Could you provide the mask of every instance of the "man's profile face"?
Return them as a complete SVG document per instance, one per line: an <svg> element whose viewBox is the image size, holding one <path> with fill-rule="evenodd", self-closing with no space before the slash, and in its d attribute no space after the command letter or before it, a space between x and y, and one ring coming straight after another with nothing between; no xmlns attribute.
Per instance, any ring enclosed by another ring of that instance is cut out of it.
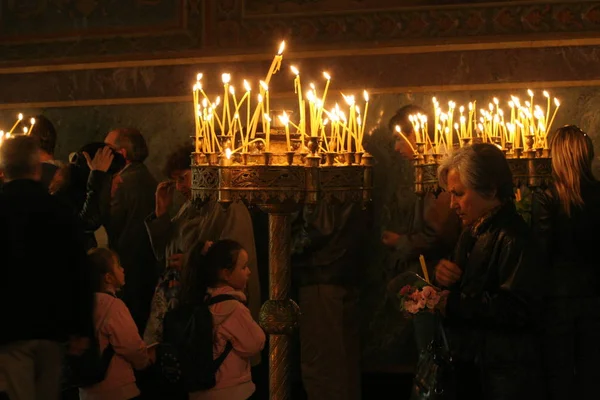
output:
<svg viewBox="0 0 600 400"><path fill-rule="evenodd" d="M412 160L414 157L414 152L411 145L416 149L415 136L413 133L406 135L406 139L403 137L396 133L395 137L396 141L395 142L395 146L394 150L399 153L403 157ZM407 138L410 144L406 140Z"/></svg>

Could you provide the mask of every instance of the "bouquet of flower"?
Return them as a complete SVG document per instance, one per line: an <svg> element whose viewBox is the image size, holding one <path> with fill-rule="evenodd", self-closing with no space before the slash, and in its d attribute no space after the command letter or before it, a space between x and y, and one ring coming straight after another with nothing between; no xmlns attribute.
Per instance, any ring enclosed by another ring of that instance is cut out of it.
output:
<svg viewBox="0 0 600 400"><path fill-rule="evenodd" d="M446 290L440 290L430 285L418 286L406 285L401 288L398 294L401 310L409 314L415 315L421 312L429 312L433 313L440 302L445 300L450 291Z"/></svg>

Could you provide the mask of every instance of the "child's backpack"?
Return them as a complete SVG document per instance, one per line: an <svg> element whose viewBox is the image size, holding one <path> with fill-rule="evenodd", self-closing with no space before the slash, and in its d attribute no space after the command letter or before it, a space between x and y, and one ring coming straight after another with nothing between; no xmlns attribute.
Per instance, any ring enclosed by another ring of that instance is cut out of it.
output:
<svg viewBox="0 0 600 400"><path fill-rule="evenodd" d="M110 363L115 353L114 349L110 343L102 352L100 352L99 335L102 328L109 314L110 309L114 303L114 299L108 307L106 314L99 325L95 335L91 340L90 346L80 355L66 355L63 362L62 369L62 389L66 390L74 388L82 388L99 383L105 379Z"/></svg>
<svg viewBox="0 0 600 400"><path fill-rule="evenodd" d="M173 391L195 392L212 388L216 385L215 374L233 347L231 343L227 342L225 349L217 359L213 359L213 321L209 306L227 300L238 300L233 296L223 294L207 299L203 305L183 305L166 313L163 323L163 342L158 345L156 352L158 372L162 381L163 386L171 387Z"/></svg>

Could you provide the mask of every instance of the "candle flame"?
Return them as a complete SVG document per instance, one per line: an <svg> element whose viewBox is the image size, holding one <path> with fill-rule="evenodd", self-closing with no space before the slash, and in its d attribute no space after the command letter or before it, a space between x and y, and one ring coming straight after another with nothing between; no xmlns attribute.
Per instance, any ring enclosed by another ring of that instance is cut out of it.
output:
<svg viewBox="0 0 600 400"><path fill-rule="evenodd" d="M532 91L533 90L528 89L527 92L530 97L533 97L534 95Z"/></svg>
<svg viewBox="0 0 600 400"><path fill-rule="evenodd" d="M259 93L257 99L259 103L262 103L263 101L263 96L260 94Z"/></svg>
<svg viewBox="0 0 600 400"><path fill-rule="evenodd" d="M23 115L24 114L20 113L18 115L18 119L20 122L23 118Z"/></svg>
<svg viewBox="0 0 600 400"><path fill-rule="evenodd" d="M214 104L217 106L220 104L221 100L220 96L217 96L217 97Z"/></svg>
<svg viewBox="0 0 600 400"><path fill-rule="evenodd" d="M198 73L197 76L197 81L200 81L203 77L203 73Z"/></svg>
<svg viewBox="0 0 600 400"><path fill-rule="evenodd" d="M230 94L235 95L235 91L234 86L230 86L229 89Z"/></svg>
<svg viewBox="0 0 600 400"><path fill-rule="evenodd" d="M222 81L224 84L228 84L230 82L231 76L229 73L223 73L222 76Z"/></svg>
<svg viewBox="0 0 600 400"><path fill-rule="evenodd" d="M278 52L278 55L280 55L284 52L285 46L285 41L282 41L280 44Z"/></svg>
<svg viewBox="0 0 600 400"><path fill-rule="evenodd" d="M238 119L239 118L239 114L240 113L236 112L233 117L234 119Z"/></svg>
<svg viewBox="0 0 600 400"><path fill-rule="evenodd" d="M227 159L231 159L232 152L230 148L226 148L225 153Z"/></svg>
<svg viewBox="0 0 600 400"><path fill-rule="evenodd" d="M299 71L296 67L292 65L290 68L293 74L295 74L297 76L299 75Z"/></svg>
<svg viewBox="0 0 600 400"><path fill-rule="evenodd" d="M266 82L265 82L261 80L260 82L259 82L261 86L265 92L269 90L269 88Z"/></svg>
<svg viewBox="0 0 600 400"><path fill-rule="evenodd" d="M26 134L27 134L29 129L27 127L23 127L23 133Z"/></svg>
<svg viewBox="0 0 600 400"><path fill-rule="evenodd" d="M545 90L543 92L543 96L547 98L549 97L549 93Z"/></svg>
<svg viewBox="0 0 600 400"><path fill-rule="evenodd" d="M35 118L31 118L30 120L30 124L33 125L37 122L36 121Z"/></svg>
<svg viewBox="0 0 600 400"><path fill-rule="evenodd" d="M365 90L364 89L363 94L364 99L367 103L369 100L369 95L367 91Z"/></svg>
<svg viewBox="0 0 600 400"><path fill-rule="evenodd" d="M271 119L268 113L264 113L263 116L267 122L271 122Z"/></svg>
<svg viewBox="0 0 600 400"><path fill-rule="evenodd" d="M401 127L398 125L395 126L395 131L399 133L401 133Z"/></svg>
<svg viewBox="0 0 600 400"><path fill-rule="evenodd" d="M205 97L202 102L202 106L205 108L207 108L208 105L208 101Z"/></svg>
<svg viewBox="0 0 600 400"><path fill-rule="evenodd" d="M250 85L248 81L244 79L243 84L246 91L249 92L251 91L251 89Z"/></svg>
<svg viewBox="0 0 600 400"><path fill-rule="evenodd" d="M280 120L282 124L287 125L288 125L289 121L289 118L285 111L284 111L282 115L279 116L279 120Z"/></svg>
<svg viewBox="0 0 600 400"><path fill-rule="evenodd" d="M331 80L331 76L325 71L323 72L323 76L324 76L326 80Z"/></svg>
<svg viewBox="0 0 600 400"><path fill-rule="evenodd" d="M557 108L558 107L560 106L560 101L556 98L554 98L554 102Z"/></svg>

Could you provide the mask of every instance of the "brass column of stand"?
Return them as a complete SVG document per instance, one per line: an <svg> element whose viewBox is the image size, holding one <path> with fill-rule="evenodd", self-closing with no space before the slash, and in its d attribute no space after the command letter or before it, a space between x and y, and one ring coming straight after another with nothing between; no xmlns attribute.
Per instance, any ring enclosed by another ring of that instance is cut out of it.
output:
<svg viewBox="0 0 600 400"><path fill-rule="evenodd" d="M291 335L297 327L299 310L297 305L290 299L291 281L291 214L269 213L269 278L270 298L262 307L260 317L260 323L269 335L269 390L271 399L280 400L286 400L291 398L291 365L290 361L291 349Z"/></svg>

